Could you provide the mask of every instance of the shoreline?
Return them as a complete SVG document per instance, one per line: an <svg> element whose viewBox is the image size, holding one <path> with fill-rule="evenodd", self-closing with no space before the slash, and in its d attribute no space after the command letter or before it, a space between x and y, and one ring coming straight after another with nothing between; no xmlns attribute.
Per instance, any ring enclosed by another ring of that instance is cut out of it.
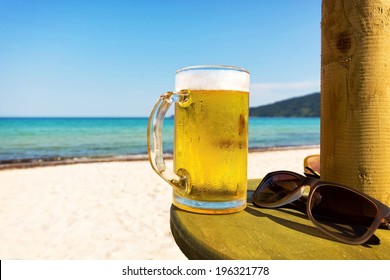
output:
<svg viewBox="0 0 390 280"><path fill-rule="evenodd" d="M170 208L172 204L172 189L151 167L147 160L115 161L81 164L63 164L56 166L41 168L17 168L0 171L0 197L2 229L0 233L0 238L3 242L0 248L0 259L79 260L93 259L106 260L112 259L141 260L185 260L186 258L173 239L170 228ZM247 175L248 179L263 178L267 173L279 170L288 170L299 173L303 173L303 160L307 155L320 153L318 146L314 147L302 147L262 149L256 151L252 150L248 155L248 171ZM166 159L167 166L173 167L173 159Z"/></svg>
<svg viewBox="0 0 390 280"><path fill-rule="evenodd" d="M0 160L0 170L17 169L31 168L74 164L91 163L115 162L136 161L148 161L148 154L138 154L136 155L108 156L84 157L61 157L39 158L26 159L4 160ZM299 150L304 149L319 149L320 145L307 145L303 146L279 146L273 147L251 148L248 151L248 153L253 153L273 151ZM172 154L165 154L164 157L166 159L170 159L174 158Z"/></svg>

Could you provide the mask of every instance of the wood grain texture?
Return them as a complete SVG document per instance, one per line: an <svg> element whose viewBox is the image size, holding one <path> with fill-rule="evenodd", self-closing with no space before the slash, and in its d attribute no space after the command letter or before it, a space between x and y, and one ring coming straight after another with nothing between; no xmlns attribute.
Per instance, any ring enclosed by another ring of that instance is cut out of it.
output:
<svg viewBox="0 0 390 280"><path fill-rule="evenodd" d="M321 177L325 180L337 182L355 188L368 194L389 205L390 201L390 55L390 1L384 0L322 0L321 77Z"/></svg>
<svg viewBox="0 0 390 280"><path fill-rule="evenodd" d="M306 216L299 212L287 209L268 209L256 208L249 202L247 208L243 212L225 215L205 215L186 212L172 206L171 211L171 230L176 242L185 255L190 259L264 259L283 260L292 259L296 260L343 259L390 259L390 230L377 230L376 234L381 240L381 245L350 245L338 242L330 238L315 227ZM256 179L248 181L248 198L251 199L251 194L261 180Z"/></svg>

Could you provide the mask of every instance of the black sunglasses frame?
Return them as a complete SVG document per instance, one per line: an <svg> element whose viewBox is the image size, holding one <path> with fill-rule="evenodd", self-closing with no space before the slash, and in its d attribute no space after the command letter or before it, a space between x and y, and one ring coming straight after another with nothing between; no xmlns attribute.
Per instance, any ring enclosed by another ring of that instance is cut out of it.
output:
<svg viewBox="0 0 390 280"><path fill-rule="evenodd" d="M275 208L293 204L292 205L301 200L305 189L308 185L310 187L310 191L307 197L306 206L306 214L314 225L323 232L337 240L352 245L358 245L366 243L374 234L377 228L384 225L384 228L390 229L389 225L390 221L390 208L386 205L366 194L346 186L316 179L317 178L306 177L297 173L289 171L275 171L267 174L260 183L254 192L252 201L255 206L266 208ZM359 237L355 238L343 238L341 235L335 234L327 229L319 223L316 220L313 216L311 210L311 206L313 202L313 196L318 188L324 186L330 186L343 189L352 192L369 201L376 207L376 215L371 225L367 230L366 233ZM257 201L256 198L262 190L262 185L271 178L278 175L289 175L295 177L301 181L301 184L287 196L277 203L262 203L261 201Z"/></svg>

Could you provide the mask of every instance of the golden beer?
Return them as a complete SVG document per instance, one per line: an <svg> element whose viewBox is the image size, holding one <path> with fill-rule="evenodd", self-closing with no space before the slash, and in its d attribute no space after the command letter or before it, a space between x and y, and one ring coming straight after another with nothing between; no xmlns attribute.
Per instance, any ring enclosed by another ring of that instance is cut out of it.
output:
<svg viewBox="0 0 390 280"><path fill-rule="evenodd" d="M194 66L181 69L176 72L175 90L163 93L151 112L148 124L148 154L151 165L158 175L173 187L173 205L185 210L198 213L217 214L234 213L242 210L246 207L247 175L248 128L249 94L249 72L240 68L229 66ZM167 167L163 157L162 129L163 121L169 108L173 103L175 104L174 153L173 170Z"/></svg>
<svg viewBox="0 0 390 280"><path fill-rule="evenodd" d="M209 213L223 213L236 212L243 209L246 204L247 178L248 121L249 92L225 90L190 90L190 104L183 106L179 103L175 103L175 129L174 152L174 169L177 173L184 172L188 174L191 187L189 192L185 197L175 192L173 203L178 207L193 211Z"/></svg>

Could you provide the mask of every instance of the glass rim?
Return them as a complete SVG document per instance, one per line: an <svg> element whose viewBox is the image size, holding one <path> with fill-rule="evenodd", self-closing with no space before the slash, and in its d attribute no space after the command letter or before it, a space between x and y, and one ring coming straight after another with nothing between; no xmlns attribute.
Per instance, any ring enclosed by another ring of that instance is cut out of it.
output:
<svg viewBox="0 0 390 280"><path fill-rule="evenodd" d="M176 74L187 71L194 70L229 70L233 71L242 72L246 73L250 75L250 72L247 70L243 68L235 66L225 65L199 65L197 66L190 66L181 68L176 71Z"/></svg>

